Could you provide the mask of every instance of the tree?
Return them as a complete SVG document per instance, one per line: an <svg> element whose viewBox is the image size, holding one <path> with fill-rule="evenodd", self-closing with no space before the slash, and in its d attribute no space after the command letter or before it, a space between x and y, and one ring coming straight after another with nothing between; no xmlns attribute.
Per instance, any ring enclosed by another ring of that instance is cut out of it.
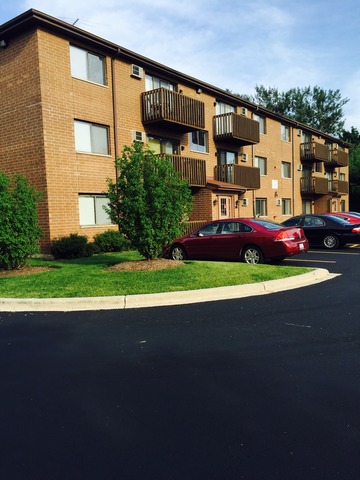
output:
<svg viewBox="0 0 360 480"><path fill-rule="evenodd" d="M354 210L359 211L360 209L360 134L357 128L351 126L351 130L349 131L344 130L341 136L341 139L351 144L352 146L349 151L349 188L350 210Z"/></svg>
<svg viewBox="0 0 360 480"><path fill-rule="evenodd" d="M108 196L110 200L110 206L106 210L113 222L118 224L119 230L144 257L148 260L161 257L165 246L182 234L181 222L189 216L192 206L192 197L188 182L182 179L174 169L170 161L155 154L140 142L136 142L130 147L125 145L121 158L116 159L116 168L119 173L116 183L108 179Z"/></svg>
<svg viewBox="0 0 360 480"><path fill-rule="evenodd" d="M255 88L256 92L254 96L242 95L242 97L274 112L281 115L286 116L330 135L340 136L343 130L345 121L344 116L343 107L350 100L347 98L342 98L339 90L325 90L317 86L301 88L297 87L281 93L277 88L271 87L267 88L258 84Z"/></svg>
<svg viewBox="0 0 360 480"><path fill-rule="evenodd" d="M14 269L23 267L26 263L28 257L38 251L38 241L42 234L42 230L37 226L37 206L40 196L33 188L29 186L25 178L20 175L15 175L13 179L0 172L0 216L1 220L0 231L0 268L5 269Z"/></svg>

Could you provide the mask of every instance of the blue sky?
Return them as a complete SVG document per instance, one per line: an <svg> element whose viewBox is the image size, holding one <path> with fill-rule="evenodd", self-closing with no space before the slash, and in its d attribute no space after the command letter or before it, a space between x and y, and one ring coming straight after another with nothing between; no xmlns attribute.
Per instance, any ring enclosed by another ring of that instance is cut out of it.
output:
<svg viewBox="0 0 360 480"><path fill-rule="evenodd" d="M344 109L347 130L354 126L360 131L360 4L357 0L171 0L37 0L27 1L14 0L0 3L0 25L30 8L36 9L70 23L76 22L76 26L182 72L216 86L241 94L253 94L256 85L275 87L282 91L295 87L318 86L326 90L340 90L342 97L351 99Z"/></svg>

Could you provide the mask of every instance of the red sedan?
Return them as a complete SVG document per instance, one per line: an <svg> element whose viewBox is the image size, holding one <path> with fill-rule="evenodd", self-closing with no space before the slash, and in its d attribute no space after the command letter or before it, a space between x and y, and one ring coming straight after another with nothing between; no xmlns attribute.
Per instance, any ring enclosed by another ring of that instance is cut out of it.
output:
<svg viewBox="0 0 360 480"><path fill-rule="evenodd" d="M255 219L236 218L212 221L191 234L181 237L174 241L169 250L169 257L174 260L195 259L230 260L240 260L246 263L253 264L263 263L265 259L280 261L287 257L307 252L309 247L308 242L301 227L287 227L267 220Z"/></svg>
<svg viewBox="0 0 360 480"><path fill-rule="evenodd" d="M337 217L342 219L345 220L350 223L359 224L360 222L360 217L358 216L352 215L351 213L347 212L331 212L333 213L328 213L325 215L329 215Z"/></svg>

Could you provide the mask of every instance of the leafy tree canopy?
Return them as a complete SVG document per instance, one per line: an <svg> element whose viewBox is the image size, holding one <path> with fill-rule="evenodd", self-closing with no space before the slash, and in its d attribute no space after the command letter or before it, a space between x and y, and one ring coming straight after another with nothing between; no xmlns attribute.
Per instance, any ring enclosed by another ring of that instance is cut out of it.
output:
<svg viewBox="0 0 360 480"><path fill-rule="evenodd" d="M182 179L174 169L169 159L158 156L139 142L135 142L132 146L127 146L123 149L122 156L116 160L116 165L119 175L116 183L108 179L110 206L107 211L113 222L119 224L119 230L146 259L152 259L161 257L164 248L176 238L182 234L181 224L190 214L192 207L192 197L188 182Z"/></svg>
<svg viewBox="0 0 360 480"><path fill-rule="evenodd" d="M340 136L343 130L345 122L343 108L349 100L348 98L342 98L339 90L325 90L317 86L313 87L293 88L287 91L283 92L274 87L267 88L258 84L255 88L255 95L251 96L247 95L241 95L241 97L266 108L278 114L288 117L312 127L330 135Z"/></svg>

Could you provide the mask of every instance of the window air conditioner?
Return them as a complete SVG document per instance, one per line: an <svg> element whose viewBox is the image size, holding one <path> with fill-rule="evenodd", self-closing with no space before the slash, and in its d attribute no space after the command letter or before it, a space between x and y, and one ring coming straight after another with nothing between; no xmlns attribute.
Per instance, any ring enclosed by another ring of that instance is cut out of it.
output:
<svg viewBox="0 0 360 480"><path fill-rule="evenodd" d="M300 128L298 131L298 136L301 137L303 132L302 131Z"/></svg>
<svg viewBox="0 0 360 480"><path fill-rule="evenodd" d="M247 162L248 160L248 154L244 153L242 153L241 156L241 161L243 162Z"/></svg>
<svg viewBox="0 0 360 480"><path fill-rule="evenodd" d="M143 78L143 68L133 64L131 64L130 69L130 74L132 77L139 78Z"/></svg>
<svg viewBox="0 0 360 480"><path fill-rule="evenodd" d="M276 199L276 206L281 206L282 202L282 200L280 199Z"/></svg>
<svg viewBox="0 0 360 480"><path fill-rule="evenodd" d="M145 141L145 136L146 138L145 132L132 130L132 140L137 142L141 142L144 143Z"/></svg>
<svg viewBox="0 0 360 480"><path fill-rule="evenodd" d="M242 115L246 116L247 114L247 109L244 107L242 107L241 110L241 115Z"/></svg>
<svg viewBox="0 0 360 480"><path fill-rule="evenodd" d="M302 164L298 164L297 170L300 171L304 170L303 169L303 165Z"/></svg>
<svg viewBox="0 0 360 480"><path fill-rule="evenodd" d="M249 202L248 198L243 198L242 201L242 206L248 206Z"/></svg>

